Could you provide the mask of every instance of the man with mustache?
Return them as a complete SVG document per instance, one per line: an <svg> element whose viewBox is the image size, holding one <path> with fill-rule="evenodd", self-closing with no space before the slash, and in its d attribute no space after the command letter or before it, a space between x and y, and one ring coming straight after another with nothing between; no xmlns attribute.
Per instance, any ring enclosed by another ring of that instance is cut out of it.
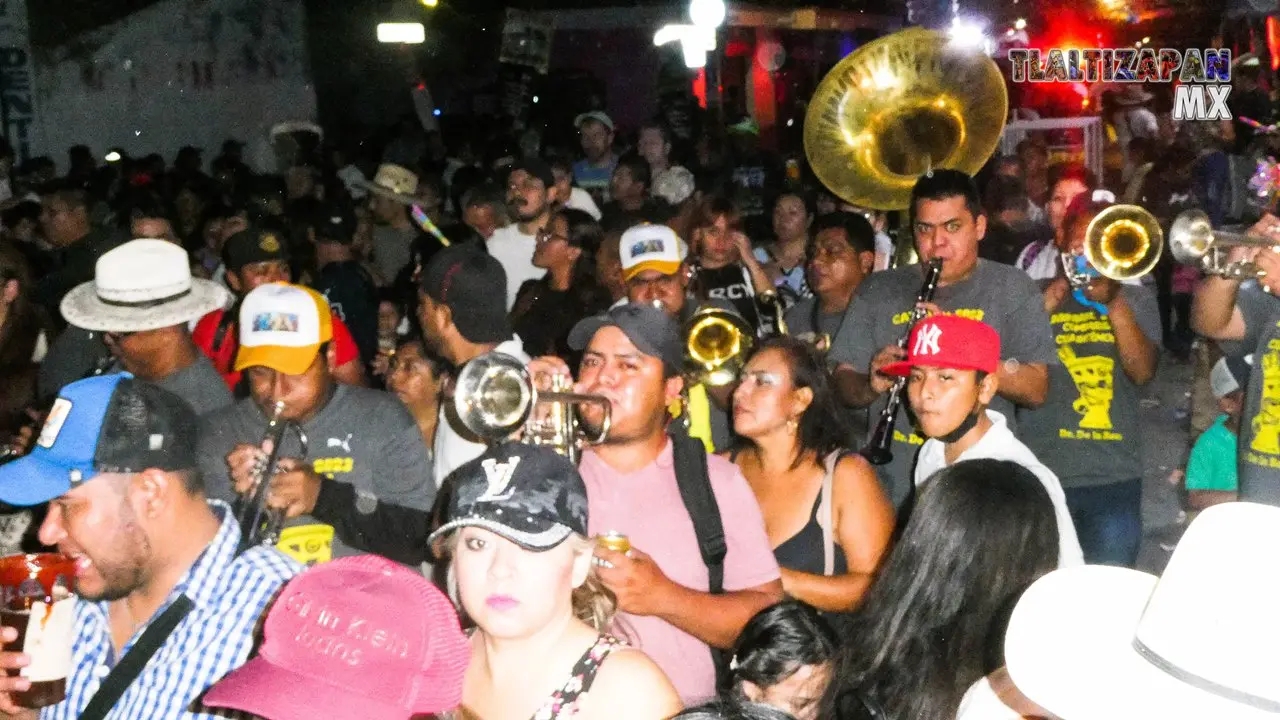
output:
<svg viewBox="0 0 1280 720"><path fill-rule="evenodd" d="M597 547L601 579L614 593L636 646L650 656L670 677L686 706L715 696L716 673L710 648L731 648L748 619L783 597L780 573L767 537L759 505L740 471L729 460L714 455L705 457L707 477L723 526L726 551L722 566L722 592L710 593L710 572L701 555L695 524L677 483L674 438L668 434L669 408L685 388L681 374L682 344L675 320L654 306L629 304L581 321L569 335L570 346L584 351L575 392L601 395L611 402L611 422L607 440L584 451L579 468L587 487L589 531L592 536L615 532L628 536L631 548L627 554ZM282 475L273 480L268 505L287 509L288 515L311 514L333 525L340 538L407 564L429 559L427 539L434 525L430 513L378 502L358 503L354 491L342 485ZM585 405L580 414L589 434L595 434L603 421L603 409ZM568 367L553 368L546 357L544 370L568 376Z"/></svg>
<svg viewBox="0 0 1280 720"><path fill-rule="evenodd" d="M506 310L510 312L520 286L527 280L541 279L546 271L533 265L532 258L536 247L538 234L548 227L553 208L559 198L554 175L547 163L534 159L518 161L509 171L507 188L507 204L514 223L494 231L487 242L488 252L498 260L506 274Z"/></svg>

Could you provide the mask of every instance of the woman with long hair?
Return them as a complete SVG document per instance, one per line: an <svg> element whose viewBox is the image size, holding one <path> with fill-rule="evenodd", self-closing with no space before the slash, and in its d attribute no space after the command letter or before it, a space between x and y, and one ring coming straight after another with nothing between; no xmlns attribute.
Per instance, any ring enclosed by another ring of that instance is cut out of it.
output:
<svg viewBox="0 0 1280 720"><path fill-rule="evenodd" d="M543 278L527 281L521 286L511 313L513 327L530 356L551 355L570 358L576 355L567 345L568 333L578 320L603 310L609 305L609 295L598 283L596 273L596 255L600 248L603 236L600 224L584 211L572 209L562 209L555 212L545 229L538 234L532 264L547 271Z"/></svg>
<svg viewBox="0 0 1280 720"><path fill-rule="evenodd" d="M1032 582L1058 566L1058 531L1052 502L1037 477L1023 466L1009 461L981 459L959 462L935 473L925 484L902 535L857 613L849 619L846 642L836 663L818 716L843 720L869 720L873 718L909 718L913 720L956 720L961 703L992 692L984 678L1003 667L1003 633L1014 602Z"/></svg>
<svg viewBox="0 0 1280 720"><path fill-rule="evenodd" d="M745 441L731 456L753 489L764 516L766 528L781 570L784 590L789 595L827 612L844 612L856 607L867 589L890 542L895 522L894 510L868 462L844 449L849 436L824 364L807 344L793 337L779 337L763 342L745 366L733 395L733 429Z"/></svg>
<svg viewBox="0 0 1280 720"><path fill-rule="evenodd" d="M47 325L43 311L30 297L31 279L26 261L18 250L10 244L3 242L0 246L0 376L5 379L0 385L0 437L8 438L32 421L25 412L36 398L37 356L43 352L47 339L45 335Z"/></svg>
<svg viewBox="0 0 1280 720"><path fill-rule="evenodd" d="M680 710L680 701L669 680L647 655L629 648L610 631L618 603L596 575L592 541L587 538L587 489L575 466L550 448L504 442L452 473L447 521L429 536L429 543L448 558L448 587L464 616L476 626L471 636L471 660L464 684L461 717L485 720L598 720L668 718Z"/></svg>
<svg viewBox="0 0 1280 720"><path fill-rule="evenodd" d="M787 191L777 197L772 214L773 242L754 251L756 259L764 264L765 271L776 284L787 289L795 300L811 295L806 279L807 250L810 240L810 229L815 217L813 201L799 191Z"/></svg>

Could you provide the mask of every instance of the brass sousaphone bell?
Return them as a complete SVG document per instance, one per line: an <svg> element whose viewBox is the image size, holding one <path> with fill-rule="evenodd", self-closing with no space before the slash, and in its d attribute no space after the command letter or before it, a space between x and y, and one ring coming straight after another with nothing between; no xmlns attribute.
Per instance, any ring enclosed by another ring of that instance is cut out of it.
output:
<svg viewBox="0 0 1280 720"><path fill-rule="evenodd" d="M1007 116L1008 100L1005 82L997 65L979 50L955 44L942 32L915 27L871 41L840 61L820 83L809 105L804 126L804 146L808 161L818 179L835 194L850 204L877 210L904 210L908 205L911 191L920 176L934 169L956 169L972 175L982 167L997 148Z"/></svg>

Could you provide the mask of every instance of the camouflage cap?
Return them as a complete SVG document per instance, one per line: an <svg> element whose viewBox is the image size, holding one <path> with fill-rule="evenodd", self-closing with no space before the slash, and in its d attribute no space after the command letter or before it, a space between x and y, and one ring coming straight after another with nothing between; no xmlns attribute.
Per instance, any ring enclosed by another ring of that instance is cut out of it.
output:
<svg viewBox="0 0 1280 720"><path fill-rule="evenodd" d="M470 525L494 532L527 550L542 551L556 547L572 534L587 535L587 498L585 484L575 466L550 448L511 442L492 446L478 458L459 467L446 480L445 487L451 489L446 522L428 537L432 546L454 530Z"/></svg>

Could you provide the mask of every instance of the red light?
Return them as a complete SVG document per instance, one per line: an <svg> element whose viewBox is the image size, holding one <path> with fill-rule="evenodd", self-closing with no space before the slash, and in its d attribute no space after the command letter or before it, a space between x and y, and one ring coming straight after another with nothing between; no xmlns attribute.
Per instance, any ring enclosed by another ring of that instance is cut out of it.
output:
<svg viewBox="0 0 1280 720"><path fill-rule="evenodd" d="M692 81L692 86L691 91L697 101L699 106L705 109L707 106L707 93L706 70L705 68L699 68Z"/></svg>

